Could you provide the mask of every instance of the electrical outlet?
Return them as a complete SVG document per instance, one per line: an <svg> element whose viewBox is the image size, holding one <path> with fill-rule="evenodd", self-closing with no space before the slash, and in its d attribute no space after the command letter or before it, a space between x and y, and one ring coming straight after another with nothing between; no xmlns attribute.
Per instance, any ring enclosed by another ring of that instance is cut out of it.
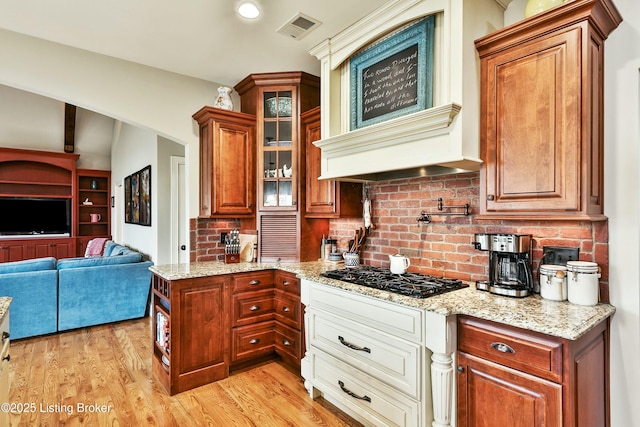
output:
<svg viewBox="0 0 640 427"><path fill-rule="evenodd" d="M227 232L221 232L220 237L220 243L224 244L225 242L226 244L226 238L228 234Z"/></svg>
<svg viewBox="0 0 640 427"><path fill-rule="evenodd" d="M573 261L579 259L579 248L559 247L548 246L543 246L543 263L547 264L558 265L566 265L567 261Z"/></svg>

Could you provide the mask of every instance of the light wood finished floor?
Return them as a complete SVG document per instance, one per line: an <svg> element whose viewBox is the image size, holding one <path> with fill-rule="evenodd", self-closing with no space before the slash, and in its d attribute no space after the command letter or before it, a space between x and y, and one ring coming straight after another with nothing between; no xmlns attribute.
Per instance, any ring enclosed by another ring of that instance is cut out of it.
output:
<svg viewBox="0 0 640 427"><path fill-rule="evenodd" d="M233 374L227 379L170 397L152 379L151 359L152 347L150 318L82 329L49 336L19 340L11 342L10 378L11 384L10 403L17 411L10 414L11 426L181 426L213 426L217 427L250 426L268 427L273 426L361 426L321 399L311 400L305 390L301 379L278 362L270 362Z"/></svg>

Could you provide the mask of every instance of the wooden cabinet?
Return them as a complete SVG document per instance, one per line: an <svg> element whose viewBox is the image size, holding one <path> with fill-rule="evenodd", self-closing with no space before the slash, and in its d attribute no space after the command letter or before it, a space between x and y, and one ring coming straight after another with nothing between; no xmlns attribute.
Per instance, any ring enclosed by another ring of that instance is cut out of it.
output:
<svg viewBox="0 0 640 427"><path fill-rule="evenodd" d="M153 374L171 395L228 377L230 364L229 355L230 342L229 325L230 277L225 275L190 279L166 280L154 274L153 279L153 329L155 333L153 351Z"/></svg>
<svg viewBox="0 0 640 427"><path fill-rule="evenodd" d="M9 398L10 394L10 383L9 379L10 363L10 321L9 310L8 307L0 322L0 334L1 340L0 344L1 348L0 355L0 402L10 402ZM10 410L5 410L0 413L0 427L6 427L10 426L9 414Z"/></svg>
<svg viewBox="0 0 640 427"><path fill-rule="evenodd" d="M111 175L110 171L82 169L78 169L76 175L77 182L76 187L78 193L76 199L76 236L81 238L81 243L78 255L83 255L88 241L95 237L110 237L111 233L111 183L110 179Z"/></svg>
<svg viewBox="0 0 640 427"><path fill-rule="evenodd" d="M299 292L299 280L294 274L271 270L190 279L168 280L153 274L153 328L155 332L153 366L154 375L170 395L225 378L231 370L243 368L264 360L280 356L282 361L299 370L302 353L302 311Z"/></svg>
<svg viewBox="0 0 640 427"><path fill-rule="evenodd" d="M307 169L306 186L306 218L327 218L350 217L357 217L362 216L362 183L338 182L334 180L319 180L321 173L321 150L312 144L321 138L321 121L320 106L306 112L301 115L302 131L306 152L306 165Z"/></svg>
<svg viewBox="0 0 640 427"><path fill-rule="evenodd" d="M304 261L317 259L322 235L328 235L328 221L308 221L305 217L306 160L305 149L301 136L301 114L319 105L319 78L302 72L251 74L236 85L235 89L241 98L242 111L255 116L257 157L257 225L260 243L258 256L261 261Z"/></svg>
<svg viewBox="0 0 640 427"><path fill-rule="evenodd" d="M200 131L200 217L215 217L246 218L255 216L254 204L256 183L254 170L255 134L255 116L211 107L204 107L192 116L199 123Z"/></svg>
<svg viewBox="0 0 640 427"><path fill-rule="evenodd" d="M480 219L501 218L603 220L603 76L604 40L622 20L611 0L577 0L563 5L476 40L475 44L480 56L481 76L481 154L484 164L481 170Z"/></svg>
<svg viewBox="0 0 640 427"><path fill-rule="evenodd" d="M7 262L18 261L35 258L50 257L54 257L58 259L72 257L76 256L76 238L54 238L50 239L42 238L33 238L35 239L13 240L0 241L0 262Z"/></svg>
<svg viewBox="0 0 640 427"><path fill-rule="evenodd" d="M610 422L609 403L609 320L604 321L581 337L573 341L542 334L461 315L458 319L457 388L457 425L461 427L481 425L546 426L608 426Z"/></svg>
<svg viewBox="0 0 640 427"><path fill-rule="evenodd" d="M276 283L274 304L275 306L275 330L274 343L276 353L286 362L295 368L299 371L304 348L303 327L303 308L300 297L300 279L294 274L278 270L275 274L275 283Z"/></svg>

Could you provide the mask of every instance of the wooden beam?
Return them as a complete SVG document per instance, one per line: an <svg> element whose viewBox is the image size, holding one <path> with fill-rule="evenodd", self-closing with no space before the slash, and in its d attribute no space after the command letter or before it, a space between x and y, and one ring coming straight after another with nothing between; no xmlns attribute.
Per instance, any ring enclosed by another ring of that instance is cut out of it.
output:
<svg viewBox="0 0 640 427"><path fill-rule="evenodd" d="M76 106L69 104L65 104L65 118L64 141L64 151L67 153L73 153L74 151L75 130L76 112Z"/></svg>

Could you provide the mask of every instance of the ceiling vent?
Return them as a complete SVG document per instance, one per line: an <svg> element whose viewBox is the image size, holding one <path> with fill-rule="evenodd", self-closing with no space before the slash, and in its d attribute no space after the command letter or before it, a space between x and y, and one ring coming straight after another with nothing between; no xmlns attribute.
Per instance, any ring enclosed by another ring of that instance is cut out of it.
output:
<svg viewBox="0 0 640 427"><path fill-rule="evenodd" d="M284 35L298 40L302 38L321 24L321 22L307 15L300 13L298 13L278 29L277 32Z"/></svg>

